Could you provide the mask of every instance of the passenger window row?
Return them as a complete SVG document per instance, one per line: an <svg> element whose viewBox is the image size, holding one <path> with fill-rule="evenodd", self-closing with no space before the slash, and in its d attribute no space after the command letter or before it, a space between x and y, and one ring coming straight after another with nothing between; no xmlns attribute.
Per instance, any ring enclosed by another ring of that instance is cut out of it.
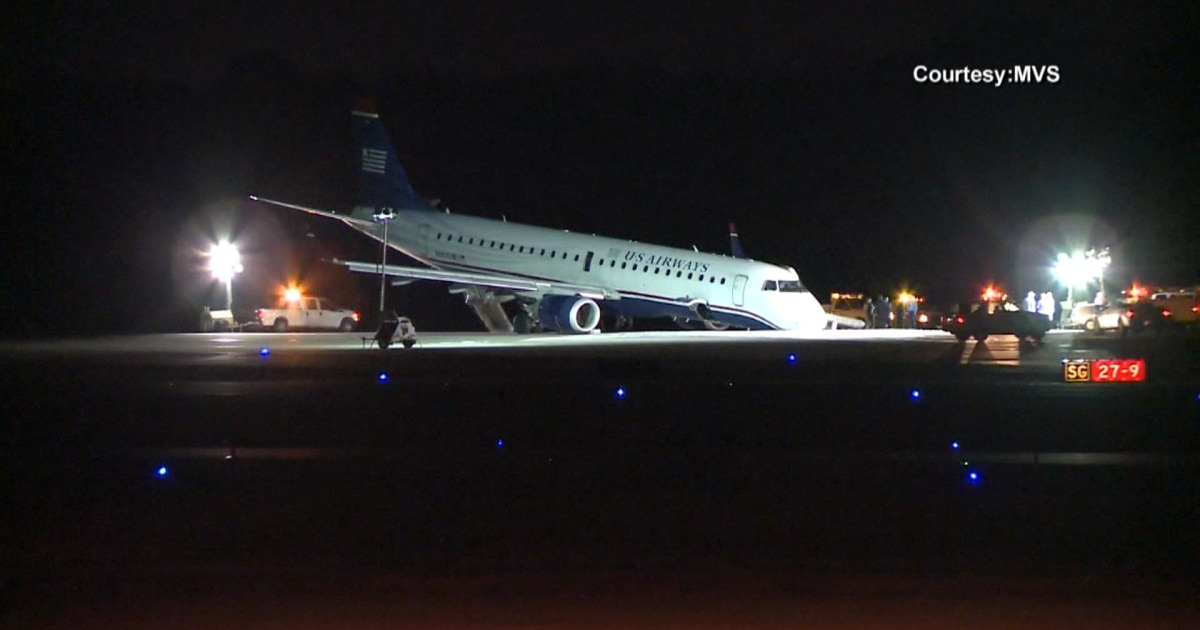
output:
<svg viewBox="0 0 1200 630"><path fill-rule="evenodd" d="M523 253L527 252L532 255L546 256L568 260L569 256L568 252L562 251L541 249L483 239L443 233L438 233L436 239L445 242L453 242L495 249L503 250L507 248L509 252ZM726 285L726 278L692 272L687 272L686 279L704 282L706 278L710 284ZM600 259L597 265L616 268L619 261ZM620 269L638 271L639 265L626 262L620 262ZM653 267L653 274L670 276L672 270L668 269L664 272L662 267ZM685 272L681 270L675 270L675 278L683 278ZM642 273L648 273L652 267L648 265L641 265ZM580 259L580 254L575 254L573 258L577 263Z"/></svg>
<svg viewBox="0 0 1200 630"><path fill-rule="evenodd" d="M480 238L457 236L449 234L438 233L436 237L439 241L460 243L501 250L507 249L512 252L521 253L527 253L543 257L560 258L567 261L570 254L566 251L548 250L544 248L539 249L531 246L519 246L515 244L499 242ZM574 254L574 261L579 262L580 254Z"/></svg>

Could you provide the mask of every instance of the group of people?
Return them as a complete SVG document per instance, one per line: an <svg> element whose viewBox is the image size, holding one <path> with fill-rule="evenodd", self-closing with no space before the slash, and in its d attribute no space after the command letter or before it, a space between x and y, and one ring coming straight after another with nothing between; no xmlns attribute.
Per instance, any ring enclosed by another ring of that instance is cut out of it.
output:
<svg viewBox="0 0 1200 630"><path fill-rule="evenodd" d="M1042 315L1048 318L1051 322L1058 323L1058 320L1056 316L1060 315L1055 298L1054 294L1048 291L1037 294L1033 291L1028 291L1024 300L1024 310Z"/></svg>
<svg viewBox="0 0 1200 630"><path fill-rule="evenodd" d="M893 304L887 296L880 294L874 300L868 295L864 300L864 307L866 311L866 320L868 328L917 328L918 305L916 300L898 301Z"/></svg>

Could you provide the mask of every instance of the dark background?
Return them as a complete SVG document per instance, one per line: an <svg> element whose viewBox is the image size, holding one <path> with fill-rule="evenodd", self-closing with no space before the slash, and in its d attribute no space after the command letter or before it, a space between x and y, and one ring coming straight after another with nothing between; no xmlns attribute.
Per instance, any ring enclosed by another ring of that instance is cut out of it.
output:
<svg viewBox="0 0 1200 630"><path fill-rule="evenodd" d="M1186 3L1127 3L1048 9L1034 3L929 3L903 8L876 2L814 8L795 3L642 2L622 4L363 2L336 8L304 3L128 2L12 9L4 53L2 334L16 336L191 329L200 305L221 306L224 291L209 279L202 254L216 237L232 236L242 250L247 270L235 280L235 308L268 305L278 284L290 279L364 312L372 312L378 284L320 262L329 256L375 259L372 242L338 224L246 202L249 193L342 211L355 199L349 109L357 96L373 96L416 189L460 212L710 251L727 252L726 223L734 220L752 257L793 266L818 296L846 288L880 291L911 287L936 302L956 301L993 279L1015 293L1053 288L1047 269L1057 252L1080 246L1112 246L1114 282L1185 283L1200 280L1196 142L1200 9ZM921 64L934 68L1058 65L1061 81L1042 85L918 84L912 69ZM390 300L426 329L483 329L439 284L392 289Z"/></svg>

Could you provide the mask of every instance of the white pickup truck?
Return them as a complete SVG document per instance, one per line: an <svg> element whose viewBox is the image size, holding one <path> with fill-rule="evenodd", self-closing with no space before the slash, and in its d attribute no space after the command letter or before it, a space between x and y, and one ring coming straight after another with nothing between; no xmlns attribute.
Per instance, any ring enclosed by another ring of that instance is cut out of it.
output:
<svg viewBox="0 0 1200 630"><path fill-rule="evenodd" d="M271 329L277 332L282 332L292 329L306 329L335 330L346 332L354 330L359 321L359 314L355 311L338 307L325 298L315 297L302 297L286 302L286 307L277 309L259 309L255 311L255 318L262 327Z"/></svg>

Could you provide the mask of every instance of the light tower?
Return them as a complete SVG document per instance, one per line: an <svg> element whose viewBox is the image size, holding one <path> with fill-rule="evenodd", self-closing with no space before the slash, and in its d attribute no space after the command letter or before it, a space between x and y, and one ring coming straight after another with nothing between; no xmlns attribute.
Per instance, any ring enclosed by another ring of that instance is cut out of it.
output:
<svg viewBox="0 0 1200 630"><path fill-rule="evenodd" d="M238 273L242 272L244 268L240 261L240 255L236 247L223 239L211 248L209 254L210 261L209 266L214 278L224 281L226 289L226 295L225 310L232 310L232 277Z"/></svg>
<svg viewBox="0 0 1200 630"><path fill-rule="evenodd" d="M1104 282L1103 278L1105 269L1111 264L1111 259L1108 247L1104 247L1098 252L1088 252L1093 254L1092 257L1093 262L1092 266L1099 285L1099 293L1107 299L1107 295L1104 288Z"/></svg>
<svg viewBox="0 0 1200 630"><path fill-rule="evenodd" d="M1077 252L1070 256L1064 253L1058 254L1057 259L1052 271L1056 279L1068 288L1067 305L1074 305L1073 289L1077 284L1086 283L1089 277L1089 270L1083 253Z"/></svg>

